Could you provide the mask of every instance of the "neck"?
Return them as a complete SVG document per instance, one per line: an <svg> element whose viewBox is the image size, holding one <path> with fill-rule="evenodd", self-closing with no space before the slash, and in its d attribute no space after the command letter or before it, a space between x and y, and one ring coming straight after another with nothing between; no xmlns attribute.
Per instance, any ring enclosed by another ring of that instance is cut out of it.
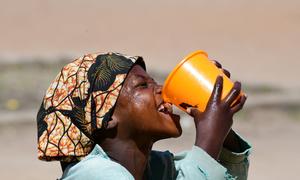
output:
<svg viewBox="0 0 300 180"><path fill-rule="evenodd" d="M123 139L119 138L116 137L111 139L107 138L103 141L102 141L100 145L104 150L111 158L113 160L117 162L123 166L133 175L136 180L141 180L143 177L144 172L147 164L149 155L152 148L152 141L140 143L138 140L127 139Z"/></svg>

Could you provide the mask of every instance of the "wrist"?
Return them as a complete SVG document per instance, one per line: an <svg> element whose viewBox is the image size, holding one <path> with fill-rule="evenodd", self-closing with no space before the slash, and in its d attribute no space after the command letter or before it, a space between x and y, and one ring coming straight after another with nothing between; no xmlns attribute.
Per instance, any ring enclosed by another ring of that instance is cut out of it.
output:
<svg viewBox="0 0 300 180"><path fill-rule="evenodd" d="M197 136L196 138L195 145L199 147L205 151L213 158L217 160L221 151L223 144L223 142L212 137L204 136Z"/></svg>

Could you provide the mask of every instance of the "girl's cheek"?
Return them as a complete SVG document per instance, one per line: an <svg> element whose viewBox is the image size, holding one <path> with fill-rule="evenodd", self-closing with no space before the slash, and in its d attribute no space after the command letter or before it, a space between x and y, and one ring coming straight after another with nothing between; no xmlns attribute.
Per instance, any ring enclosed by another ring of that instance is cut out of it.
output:
<svg viewBox="0 0 300 180"><path fill-rule="evenodd" d="M151 104L153 100L153 96L152 95L151 90L145 90L147 89L140 91L136 93L135 94L132 99L135 99L133 100L137 103L135 104L139 104L139 105L148 107L149 105L150 104Z"/></svg>

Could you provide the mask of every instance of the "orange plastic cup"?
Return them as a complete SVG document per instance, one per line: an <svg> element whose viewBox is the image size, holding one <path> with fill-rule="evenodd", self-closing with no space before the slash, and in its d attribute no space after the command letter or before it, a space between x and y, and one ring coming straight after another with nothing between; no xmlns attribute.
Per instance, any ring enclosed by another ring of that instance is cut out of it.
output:
<svg viewBox="0 0 300 180"><path fill-rule="evenodd" d="M186 108L191 107L196 107L202 112L204 111L211 95L213 90L216 79L218 75L223 75L223 84L222 99L225 98L233 86L233 82L211 61L209 60L206 52L199 50L192 53L182 60L174 69L169 75L166 80L163 87L162 94L164 101L171 103L183 110L186 111Z"/></svg>

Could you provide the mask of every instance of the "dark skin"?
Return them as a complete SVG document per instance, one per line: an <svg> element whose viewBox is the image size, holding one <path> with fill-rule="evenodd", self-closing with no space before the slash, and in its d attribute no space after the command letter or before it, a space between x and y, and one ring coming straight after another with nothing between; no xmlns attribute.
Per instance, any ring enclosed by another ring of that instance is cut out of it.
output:
<svg viewBox="0 0 300 180"><path fill-rule="evenodd" d="M221 99L223 84L223 80L222 76L218 76L212 94L206 108L204 112L200 112L197 108L192 108L188 109L188 111L194 118L196 129L196 138L195 145L200 147L217 160L219 156L220 151L223 146L232 151L240 152L240 146L238 142L237 138L231 128L233 121L233 115L242 109L245 102L247 98L245 95L241 96L233 105L233 103L239 95L241 91L241 82L235 82L233 87L226 97L222 101ZM225 75L230 78L230 74L228 70L222 69ZM218 68L222 68L221 64L217 61L213 61Z"/></svg>
<svg viewBox="0 0 300 180"><path fill-rule="evenodd" d="M101 146L111 159L119 163L123 166L138 180L142 179L153 143L159 140L172 137L179 137L182 132L180 124L180 117L170 112L162 112L158 110L163 101L161 94L162 92L162 86L157 84L139 65L135 65L127 76L117 102L112 118L104 132L101 132L101 137L97 137L99 141L97 143ZM239 150L239 145L234 134L231 130L233 115L242 108L246 100L245 96L239 99L238 103L231 107L230 105L238 95L240 91L241 85L237 81L228 96L223 100L220 99L222 88L222 78L218 77L211 97L206 110L202 113L195 109L189 109L190 115L194 117L196 132L196 140L195 144L204 150L214 158L217 159L223 145L231 150ZM226 75L230 76L227 70L223 70ZM222 66L216 64L220 68Z"/></svg>

